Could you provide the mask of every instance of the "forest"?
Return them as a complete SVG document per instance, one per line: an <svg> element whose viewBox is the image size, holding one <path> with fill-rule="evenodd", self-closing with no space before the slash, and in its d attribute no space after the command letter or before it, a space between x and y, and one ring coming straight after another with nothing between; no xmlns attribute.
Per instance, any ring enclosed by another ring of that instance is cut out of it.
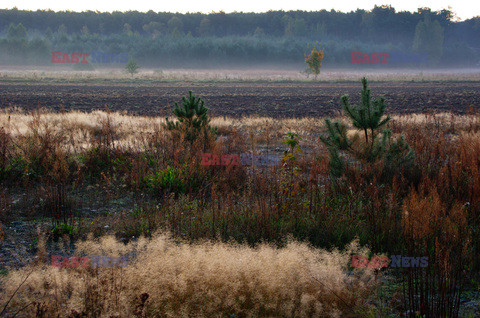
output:
<svg viewBox="0 0 480 318"><path fill-rule="evenodd" d="M398 54L428 54L426 67L476 66L480 60L480 16L460 22L453 11L448 10L434 11L428 8L418 8L417 12L397 11L392 6L376 6L371 10L358 10L349 12L332 11L270 11L263 13L224 12L198 13L140 12L136 11L120 12L79 12L43 10L31 11L12 9L0 10L0 63L15 65L51 65L51 51L74 52L102 52L115 54L126 53L143 66L160 67L198 67L199 61L204 66L217 66L277 64L297 66L302 64L306 53L314 46L320 46L325 52L324 67L382 67L386 65L352 65L352 51L372 52L394 52ZM419 63L406 60L394 66L411 67Z"/></svg>

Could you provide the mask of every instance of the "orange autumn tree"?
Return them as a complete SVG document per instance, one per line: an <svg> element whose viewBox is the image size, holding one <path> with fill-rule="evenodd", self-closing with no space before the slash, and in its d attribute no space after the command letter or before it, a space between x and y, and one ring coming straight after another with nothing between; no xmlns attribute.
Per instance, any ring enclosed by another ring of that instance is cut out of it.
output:
<svg viewBox="0 0 480 318"><path fill-rule="evenodd" d="M305 63L307 64L307 68L310 73L314 74L316 80L318 75L320 74L320 70L324 56L324 51L316 48L317 47L314 47L308 56L305 57Z"/></svg>

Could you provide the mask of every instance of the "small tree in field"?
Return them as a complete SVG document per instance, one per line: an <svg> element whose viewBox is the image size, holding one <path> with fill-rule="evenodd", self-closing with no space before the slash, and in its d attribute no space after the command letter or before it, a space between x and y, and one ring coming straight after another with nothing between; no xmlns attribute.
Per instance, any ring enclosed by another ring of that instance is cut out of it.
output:
<svg viewBox="0 0 480 318"><path fill-rule="evenodd" d="M380 130L390 119L389 115L384 117L386 105L385 99L382 97L372 100L370 89L368 86L366 78L362 78L362 82L363 88L361 92L360 104L356 105L350 104L348 95L341 96L341 101L343 109L350 120L353 127L362 132L364 136L364 141L357 135L349 137L347 126L339 122L332 122L326 118L325 123L327 131L327 136L321 136L320 139L327 147L330 154L330 169L333 176L339 177L345 173L353 172L352 167L360 167L366 164L371 164L380 159L383 163L383 173L384 177L391 177L394 172L413 165L414 153L408 145L402 135L397 138L393 137L389 129Z"/></svg>
<svg viewBox="0 0 480 318"><path fill-rule="evenodd" d="M205 143L211 139L211 137L216 135L217 131L209 125L210 119L207 113L208 112L208 108L204 106L204 102L201 98L197 98L189 91L189 97L182 97L183 108L176 103L175 102L175 107L172 111L178 121L170 121L168 117L166 119L166 128L171 131L184 135L186 141L190 142L191 144L200 137L204 138Z"/></svg>
<svg viewBox="0 0 480 318"><path fill-rule="evenodd" d="M131 59L130 59L126 65L125 69L126 69L127 72L131 74L132 78L134 74L138 73L138 69L141 67L137 64L137 62Z"/></svg>
<svg viewBox="0 0 480 318"><path fill-rule="evenodd" d="M320 70L324 56L324 54L323 50L318 49L314 47L308 56L305 57L305 63L307 64L307 68L315 77L315 81L320 73Z"/></svg>

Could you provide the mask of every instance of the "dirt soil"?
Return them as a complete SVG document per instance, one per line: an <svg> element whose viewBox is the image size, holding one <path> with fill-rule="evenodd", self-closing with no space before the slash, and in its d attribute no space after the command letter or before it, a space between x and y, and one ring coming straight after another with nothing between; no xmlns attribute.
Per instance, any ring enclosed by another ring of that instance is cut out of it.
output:
<svg viewBox="0 0 480 318"><path fill-rule="evenodd" d="M104 110L106 105L113 111L127 111L132 114L143 115L170 115L175 102L181 102L181 97L188 94L189 89L205 100L206 106L210 108L212 116L226 116L237 117L253 115L268 116L279 118L330 116L340 109L339 102L342 94L350 94L352 101L357 101L361 87L360 81L356 83L188 83L184 82L174 83L28 83L0 82L0 107L15 106L30 110L39 107L45 107L51 110L73 110L90 111L96 109ZM371 82L370 86L374 97L384 95L389 105L389 113L405 113L433 111L448 111L452 110L456 113L464 113L471 107L478 108L480 104L480 82Z"/></svg>

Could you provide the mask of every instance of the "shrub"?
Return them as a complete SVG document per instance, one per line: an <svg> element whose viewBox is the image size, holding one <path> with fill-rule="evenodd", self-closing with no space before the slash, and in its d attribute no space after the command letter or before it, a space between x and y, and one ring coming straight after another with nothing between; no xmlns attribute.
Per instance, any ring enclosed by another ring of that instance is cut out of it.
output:
<svg viewBox="0 0 480 318"><path fill-rule="evenodd" d="M178 134L192 145L194 141L201 137L204 139L204 151L212 138L217 132L216 128L213 128L209 125L210 119L207 113L208 112L208 108L204 106L204 102L201 98L197 98L189 91L189 97L182 97L183 108L180 108L176 102L175 107L172 112L176 117L177 121L173 122L166 118L166 128L171 131Z"/></svg>
<svg viewBox="0 0 480 318"><path fill-rule="evenodd" d="M146 175L143 180L144 186L151 189L156 193L170 192L177 193L184 193L187 189L187 185L184 180L183 171L180 169L171 167L167 167L166 169L150 174Z"/></svg>
<svg viewBox="0 0 480 318"><path fill-rule="evenodd" d="M137 64L137 62L131 59L130 59L126 65L125 68L126 72L130 74L133 77L134 74L138 73L138 69L141 67Z"/></svg>
<svg viewBox="0 0 480 318"><path fill-rule="evenodd" d="M363 142L356 133L353 137L348 137L348 131L347 126L339 122L332 122L326 118L325 122L327 133L327 137L321 136L320 139L327 147L330 154L330 168L333 176L339 177L345 174L352 176L356 173L360 173L366 170L364 166L373 164L377 161L382 161L381 174L384 178L392 179L394 172L413 165L414 153L405 141L403 135L394 140L390 130L386 129L380 135L379 130L390 120L389 116L383 118L386 106L385 100L382 96L378 99L371 100L370 92L366 78L362 79L363 88L361 92L361 103L358 105L350 105L348 94L341 97L341 101L344 111L351 121L353 127L364 132L364 140Z"/></svg>
<svg viewBox="0 0 480 318"><path fill-rule="evenodd" d="M307 65L307 71L310 73L314 74L315 79L315 81L320 73L320 70L324 56L324 51L316 48L317 47L314 47L308 56L305 57L305 62Z"/></svg>
<svg viewBox="0 0 480 318"><path fill-rule="evenodd" d="M52 233L55 239L59 239L58 238L63 236L64 235L72 236L76 230L74 226L66 223L59 223L52 229Z"/></svg>

